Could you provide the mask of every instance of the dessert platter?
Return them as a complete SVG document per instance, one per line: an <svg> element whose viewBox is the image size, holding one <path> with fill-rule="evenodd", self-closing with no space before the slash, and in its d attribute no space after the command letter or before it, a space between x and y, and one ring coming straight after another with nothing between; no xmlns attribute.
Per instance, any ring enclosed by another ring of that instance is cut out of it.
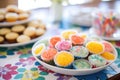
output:
<svg viewBox="0 0 120 80"><path fill-rule="evenodd" d="M88 36L84 34L81 34L74 30L65 30L59 35L53 36L49 38L43 39L38 40L33 46L32 49L32 53L35 58L40 64L49 69L58 73L69 75L85 75L95 73L104 69L114 62L116 60L117 56L117 52L115 48L110 42L102 40L101 38L97 37Z"/></svg>
<svg viewBox="0 0 120 80"><path fill-rule="evenodd" d="M14 25L26 23L32 20L31 13L31 11L27 11L17 8L17 6L15 5L8 5L7 7L3 8L0 9L0 27L1 27L5 26L3 27L12 26Z"/></svg>
<svg viewBox="0 0 120 80"><path fill-rule="evenodd" d="M8 47L19 46L35 42L36 41L42 37L47 33L47 29L45 24L40 20L36 19L31 19L31 16L29 11L24 11L20 9L19 9L14 5L9 5L4 9L0 9L0 47Z"/></svg>

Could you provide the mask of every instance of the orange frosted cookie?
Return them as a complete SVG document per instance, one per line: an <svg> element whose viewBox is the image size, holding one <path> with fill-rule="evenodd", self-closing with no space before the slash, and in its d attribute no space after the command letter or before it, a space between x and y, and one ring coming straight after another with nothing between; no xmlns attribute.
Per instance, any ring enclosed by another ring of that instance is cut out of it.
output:
<svg viewBox="0 0 120 80"><path fill-rule="evenodd" d="M56 45L56 43L62 40L61 37L57 36L54 36L49 39L51 40L49 40L51 45L54 46Z"/></svg>
<svg viewBox="0 0 120 80"><path fill-rule="evenodd" d="M71 42L76 45L79 44L83 44L85 40L84 38L77 35L72 35L70 38Z"/></svg>
<svg viewBox="0 0 120 80"><path fill-rule="evenodd" d="M54 56L57 54L57 50L53 48L51 48L45 51L41 54L41 59L46 62L51 62L49 61L53 60Z"/></svg>
<svg viewBox="0 0 120 80"><path fill-rule="evenodd" d="M104 50L104 45L101 43L97 41L91 41L87 43L86 46L86 47L91 53L98 54L102 53Z"/></svg>

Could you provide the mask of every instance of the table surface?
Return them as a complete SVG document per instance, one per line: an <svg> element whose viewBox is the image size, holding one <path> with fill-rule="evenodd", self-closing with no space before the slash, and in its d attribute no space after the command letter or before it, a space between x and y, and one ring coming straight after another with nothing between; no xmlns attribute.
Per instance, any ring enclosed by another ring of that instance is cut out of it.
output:
<svg viewBox="0 0 120 80"><path fill-rule="evenodd" d="M49 70L41 65L40 63L36 61L34 57L32 56L31 49L34 43L26 45L14 47L8 47L6 48L0 47L0 80L105 80L119 73L120 71L120 41L110 41L116 46L117 46L116 48L118 52L118 56L117 60L108 67L105 69L101 71L94 74L87 75L81 76L75 76L65 75L53 72L54 71ZM51 27L55 27L49 30L51 31L49 31L51 35L59 34L62 31L59 29L62 24L63 27L63 23L61 24L60 22L59 26L57 25L56 27L55 25ZM74 26L75 29L81 28L80 31L83 30L88 30L89 28L90 27L85 28L87 27L79 26L77 27L74 25L72 25L72 27ZM35 17L39 15L40 12L37 11L37 15L35 15ZM36 12L36 11L35 9L34 12ZM44 15L44 10L43 13ZM54 34L53 32L54 30ZM45 13L46 15L46 12ZM43 17L44 19L44 16Z"/></svg>

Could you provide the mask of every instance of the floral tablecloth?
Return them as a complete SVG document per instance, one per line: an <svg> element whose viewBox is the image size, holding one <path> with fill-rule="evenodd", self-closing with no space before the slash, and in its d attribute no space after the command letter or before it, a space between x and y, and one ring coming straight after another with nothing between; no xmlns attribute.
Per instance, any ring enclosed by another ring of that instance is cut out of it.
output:
<svg viewBox="0 0 120 80"><path fill-rule="evenodd" d="M105 80L110 77L120 72L120 41L116 41L118 42L111 42L114 43L116 45L117 45L118 57L116 61L108 67L105 69L101 71L94 74L87 75L81 76L75 76L65 75L53 72L54 71L49 70L41 65L40 63L36 61L34 57L32 56L31 49L34 43L22 46L7 48L0 47L0 80Z"/></svg>

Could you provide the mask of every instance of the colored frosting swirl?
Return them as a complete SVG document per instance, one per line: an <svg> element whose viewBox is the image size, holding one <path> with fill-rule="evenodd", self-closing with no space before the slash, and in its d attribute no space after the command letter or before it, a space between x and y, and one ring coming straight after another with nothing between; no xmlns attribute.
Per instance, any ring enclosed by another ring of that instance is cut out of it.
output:
<svg viewBox="0 0 120 80"><path fill-rule="evenodd" d="M67 40L69 39L69 38L72 34L76 34L76 31L71 30L67 30L69 31L66 31L62 33L62 37Z"/></svg>
<svg viewBox="0 0 120 80"><path fill-rule="evenodd" d="M75 60L73 63L73 67L76 69L90 69L91 68L91 64L86 60L84 59L77 59L79 60Z"/></svg>
<svg viewBox="0 0 120 80"><path fill-rule="evenodd" d="M104 41L102 42L105 47L105 51L110 52L114 51L111 43L107 42L108 41Z"/></svg>
<svg viewBox="0 0 120 80"><path fill-rule="evenodd" d="M100 55L94 54L92 56L91 54L88 58L91 64L97 67L104 66L106 64L106 60L102 57Z"/></svg>
<svg viewBox="0 0 120 80"><path fill-rule="evenodd" d="M72 46L72 44L68 41L62 41L58 42L55 46L57 50L70 50Z"/></svg>
<svg viewBox="0 0 120 80"><path fill-rule="evenodd" d="M74 60L74 58L72 54L68 52L64 51L62 51L57 54L56 55L54 59L55 62L57 66L66 67L70 65Z"/></svg>
<svg viewBox="0 0 120 80"><path fill-rule="evenodd" d="M91 53L98 54L102 53L104 50L104 45L101 43L97 41L91 41L87 43L86 46L86 47Z"/></svg>
<svg viewBox="0 0 120 80"><path fill-rule="evenodd" d="M57 50L53 48L51 48L45 51L41 54L41 58L42 60L47 62L51 60L53 60L54 56L57 54Z"/></svg>
<svg viewBox="0 0 120 80"><path fill-rule="evenodd" d="M113 53L107 52L105 52L101 54L101 56L108 60L114 60L115 59L115 55Z"/></svg>
<svg viewBox="0 0 120 80"><path fill-rule="evenodd" d="M41 45L37 45L35 48L34 52L36 56L41 55L45 49L45 45L44 44L40 44Z"/></svg>
<svg viewBox="0 0 120 80"><path fill-rule="evenodd" d="M76 45L77 44L83 44L85 40L84 38L77 35L72 35L71 38L71 42Z"/></svg>
<svg viewBox="0 0 120 80"><path fill-rule="evenodd" d="M83 58L87 57L89 53L87 49L88 48L86 48L82 46L73 46L70 51L74 56L79 58Z"/></svg>
<svg viewBox="0 0 120 80"><path fill-rule="evenodd" d="M54 46L55 46L57 42L61 41L61 38L57 36L53 36L55 37L51 37L50 42L51 45Z"/></svg>

